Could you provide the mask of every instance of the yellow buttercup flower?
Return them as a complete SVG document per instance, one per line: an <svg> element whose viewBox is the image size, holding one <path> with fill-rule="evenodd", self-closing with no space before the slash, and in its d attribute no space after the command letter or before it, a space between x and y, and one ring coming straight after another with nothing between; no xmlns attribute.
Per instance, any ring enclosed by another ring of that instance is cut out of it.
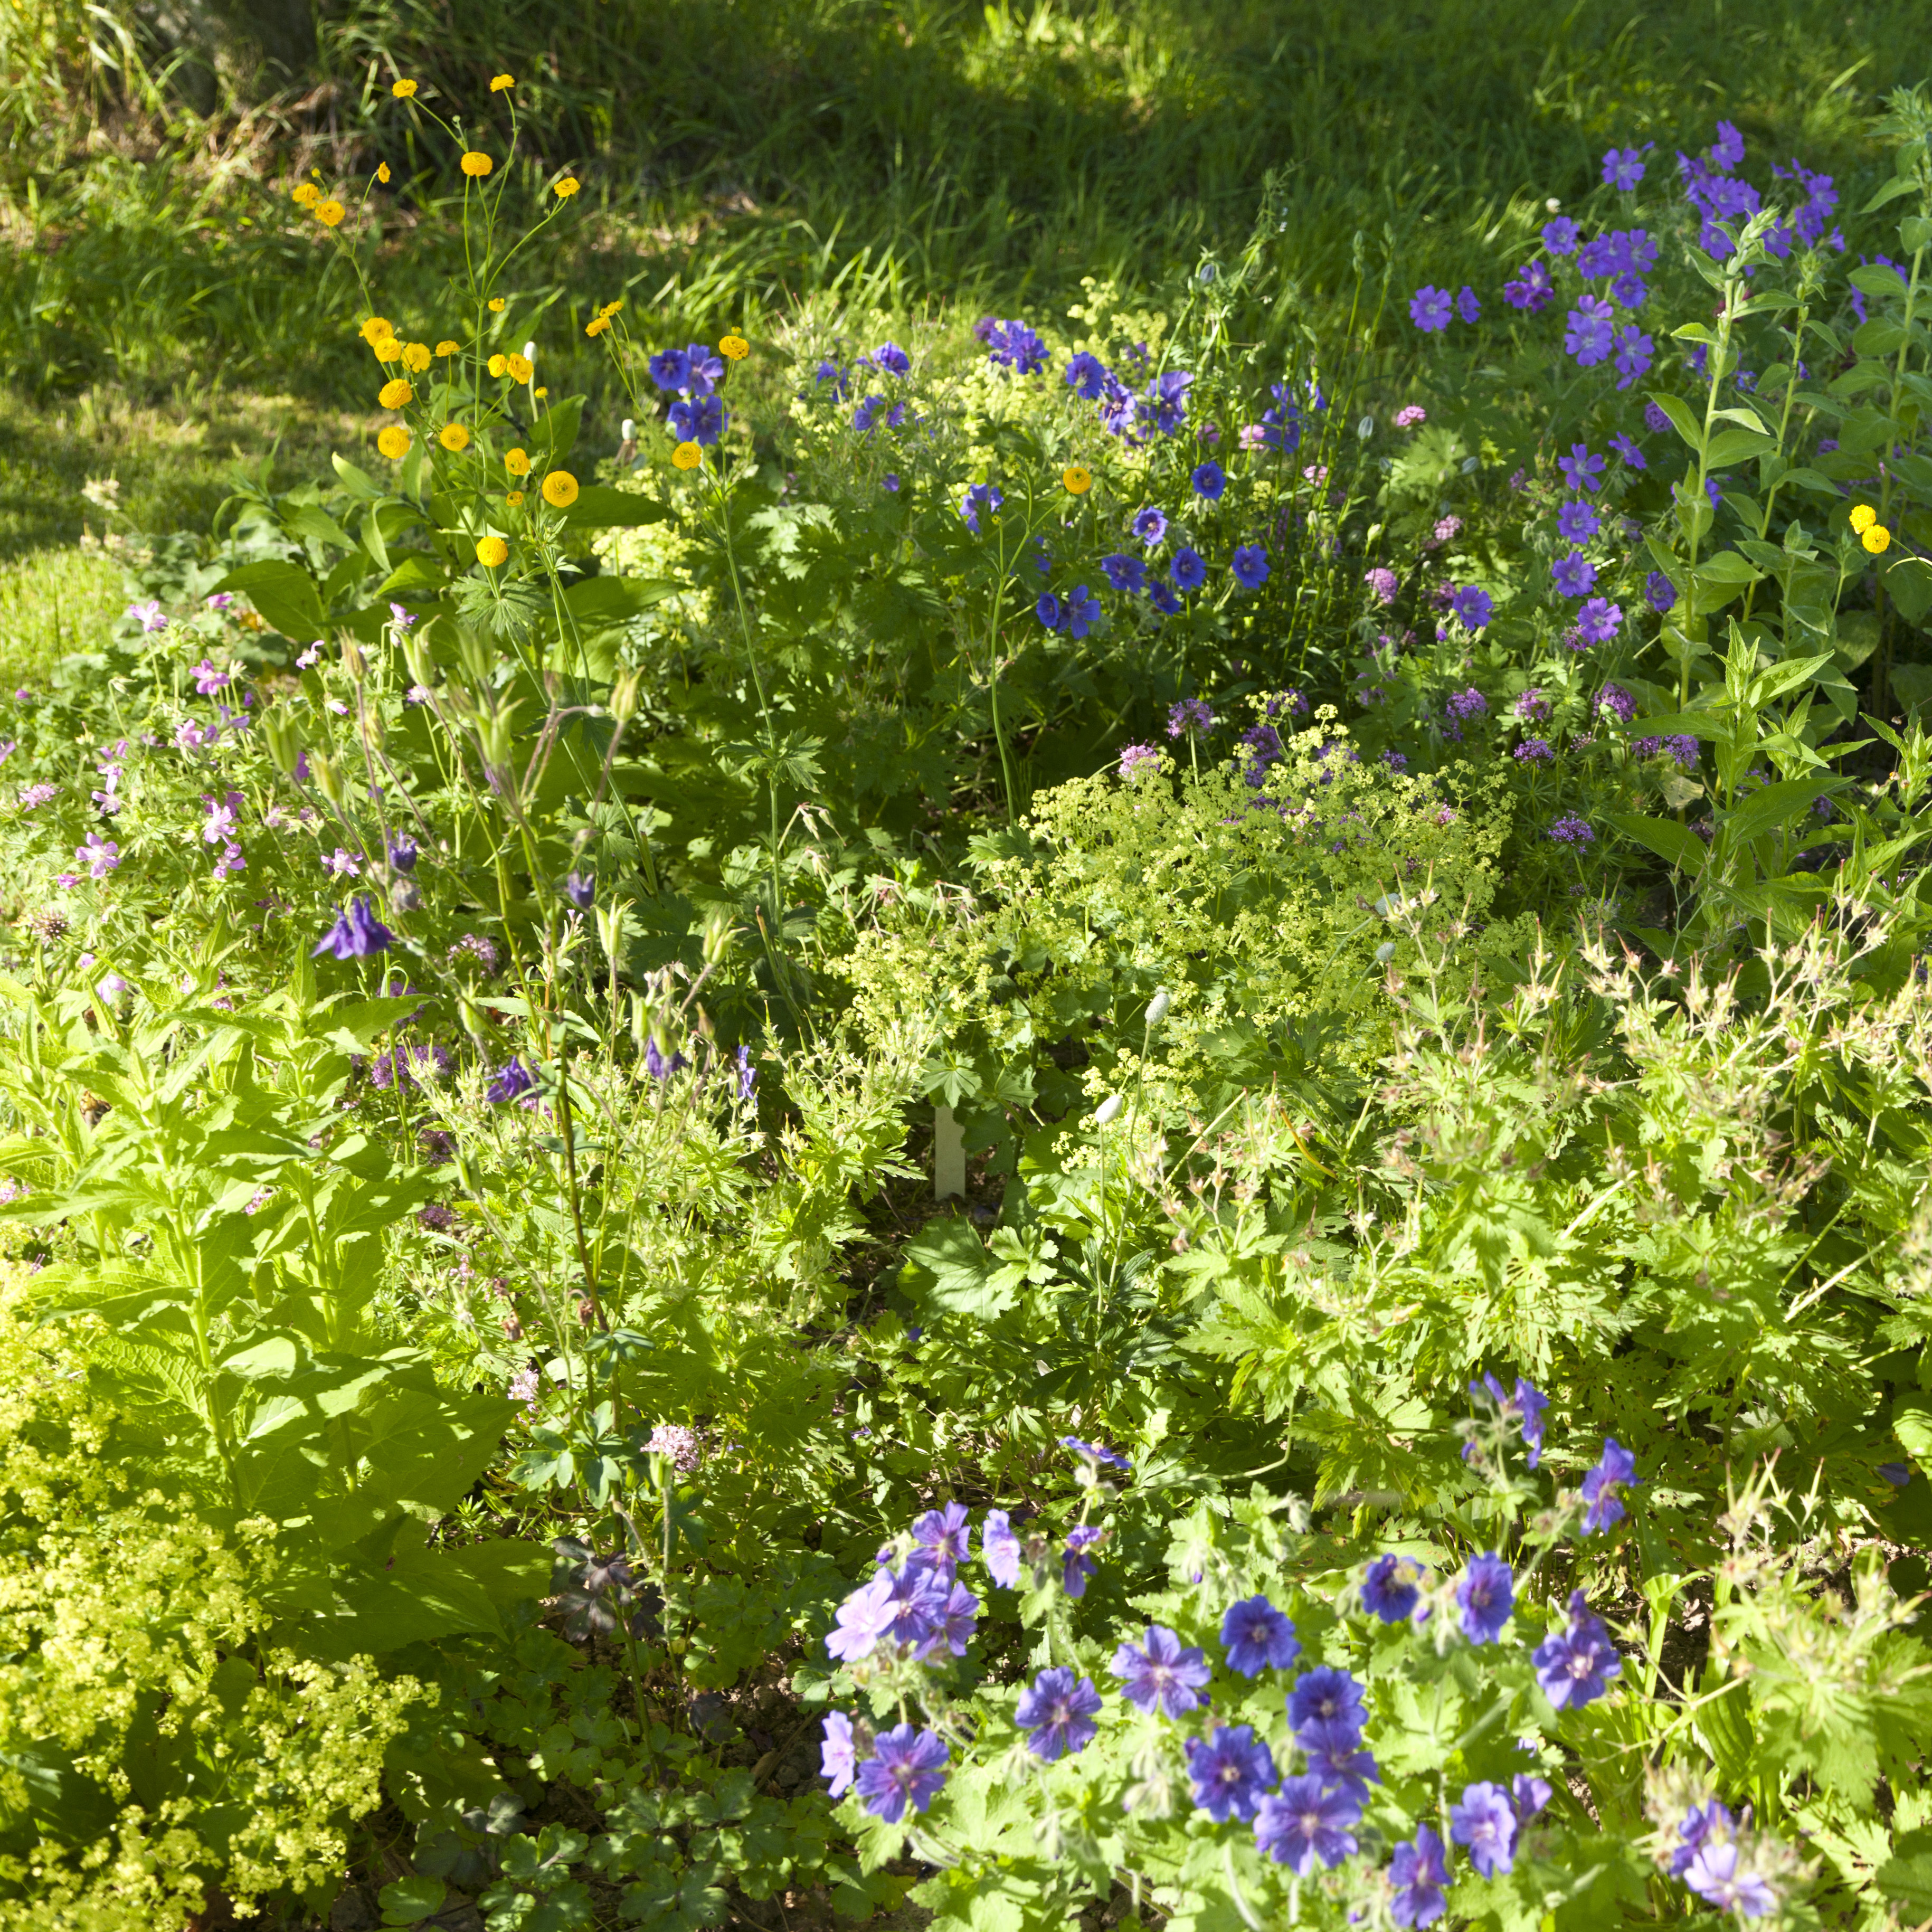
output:
<svg viewBox="0 0 1932 1932"><path fill-rule="evenodd" d="M505 359L508 374L518 383L528 383L533 373L533 364L520 353L512 352L506 355Z"/></svg>
<svg viewBox="0 0 1932 1932"><path fill-rule="evenodd" d="M360 333L364 339L372 345L392 335L394 332L392 326L387 319L377 316L370 316L360 326Z"/></svg>
<svg viewBox="0 0 1932 1932"><path fill-rule="evenodd" d="M431 352L428 345L417 341L403 344L401 358L404 368L413 373L420 373L428 369L431 360Z"/></svg>
<svg viewBox="0 0 1932 1932"><path fill-rule="evenodd" d="M434 352L437 357L446 358L460 353L461 344L452 340L445 339L437 342Z"/></svg>
<svg viewBox="0 0 1932 1932"><path fill-rule="evenodd" d="M554 185L554 192L560 198L567 198L578 193L580 184L574 177L566 176L559 180Z"/></svg>
<svg viewBox="0 0 1932 1932"><path fill-rule="evenodd" d="M412 441L409 431L400 424L392 424L382 428L377 437L377 448L384 456L392 460L399 460L408 453Z"/></svg>
<svg viewBox="0 0 1932 1932"><path fill-rule="evenodd" d="M702 448L696 442L687 440L679 443L674 450L671 459L675 466L682 470L692 470L701 465L704 459Z"/></svg>
<svg viewBox="0 0 1932 1932"><path fill-rule="evenodd" d="M417 94L418 82L413 80L399 80L392 83L392 93L394 98L403 99L412 98Z"/></svg>
<svg viewBox="0 0 1932 1932"><path fill-rule="evenodd" d="M520 477L528 475L531 467L530 459L524 449L519 446L512 448L506 453L504 460L506 470L512 476Z"/></svg>
<svg viewBox="0 0 1932 1932"><path fill-rule="evenodd" d="M604 304L599 311L600 314L608 317L614 316L622 310L624 305L624 298L619 298Z"/></svg>
<svg viewBox="0 0 1932 1932"><path fill-rule="evenodd" d="M502 313L506 305L505 298L491 298L488 303L488 310L492 313Z"/></svg>
<svg viewBox="0 0 1932 1932"><path fill-rule="evenodd" d="M524 501L524 493L519 490L508 492L506 499L506 504L512 507L520 507Z"/></svg>
<svg viewBox="0 0 1932 1932"><path fill-rule="evenodd" d="M1889 547L1892 539L1890 531L1884 526L1874 523L1863 531L1861 539L1863 548L1869 553L1876 555L1883 554Z"/></svg>
<svg viewBox="0 0 1932 1932"><path fill-rule="evenodd" d="M379 361L386 364L398 361L403 354L403 345L398 338L392 335L379 338L371 345L373 351Z"/></svg>
<svg viewBox="0 0 1932 1932"><path fill-rule="evenodd" d="M1877 521L1876 512L1869 505L1860 504L1854 506L1850 512L1850 523L1853 531L1862 533Z"/></svg>
<svg viewBox="0 0 1932 1932"><path fill-rule="evenodd" d="M748 355L749 342L734 332L728 334L720 341L718 346L721 354L728 359L734 362L742 360Z"/></svg>
<svg viewBox="0 0 1932 1932"><path fill-rule="evenodd" d="M312 182L304 182L297 185L292 191L292 198L296 205L305 210L314 208L321 200L321 192Z"/></svg>
<svg viewBox="0 0 1932 1932"><path fill-rule="evenodd" d="M543 478L542 493L547 502L556 508L567 508L577 500L579 494L579 486L574 476L568 471L553 470Z"/></svg>
<svg viewBox="0 0 1932 1932"><path fill-rule="evenodd" d="M1090 488L1093 479L1090 471L1085 466L1076 464L1068 466L1063 471L1063 484L1070 493L1077 496L1084 494Z"/></svg>
<svg viewBox="0 0 1932 1932"><path fill-rule="evenodd" d="M494 378L500 378L505 375L508 368L508 358L502 352L492 354L487 362L488 373Z"/></svg>
<svg viewBox="0 0 1932 1932"><path fill-rule="evenodd" d="M443 448L452 452L460 452L466 448L470 440L470 434L465 425L458 422L450 422L440 432L439 440Z"/></svg>
<svg viewBox="0 0 1932 1932"><path fill-rule="evenodd" d="M495 93L504 92L513 87L515 83L513 76L506 72L494 76L490 84L491 92Z"/></svg>
<svg viewBox="0 0 1932 1932"><path fill-rule="evenodd" d="M477 561L487 568L493 569L500 567L508 560L508 547L502 538L492 535L482 538L475 547Z"/></svg>
<svg viewBox="0 0 1932 1932"><path fill-rule="evenodd" d="M473 150L465 152L461 158L460 164L461 170L466 176L479 179L487 176L494 170L494 160L487 153Z"/></svg>
<svg viewBox="0 0 1932 1932"><path fill-rule="evenodd" d="M595 338L608 330L610 326L610 318L600 314L593 318L586 326L585 332L587 337Z"/></svg>
<svg viewBox="0 0 1932 1932"><path fill-rule="evenodd" d="M379 164L376 172L376 179L380 184L386 184L392 180L392 171L386 161Z"/></svg>
<svg viewBox="0 0 1932 1932"><path fill-rule="evenodd" d="M316 218L326 226L332 229L339 225L345 218L346 211L343 203L334 199L322 201L314 209Z"/></svg>
<svg viewBox="0 0 1932 1932"><path fill-rule="evenodd" d="M538 400L541 400L547 398L548 392L546 386L538 386L532 391L533 396Z"/></svg>
<svg viewBox="0 0 1932 1932"><path fill-rule="evenodd" d="M398 376L385 384L379 393L379 403L382 408L392 410L400 410L413 400L413 389L410 382Z"/></svg>

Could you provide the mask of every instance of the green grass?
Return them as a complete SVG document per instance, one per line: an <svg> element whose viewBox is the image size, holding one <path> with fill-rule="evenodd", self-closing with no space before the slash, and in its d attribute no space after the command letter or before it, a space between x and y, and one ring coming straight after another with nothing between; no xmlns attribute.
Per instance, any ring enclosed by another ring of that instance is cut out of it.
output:
<svg viewBox="0 0 1932 1932"><path fill-rule="evenodd" d="M514 73L528 153L583 175L572 239L518 299L533 320L620 290L664 329L744 325L814 296L899 310L1052 308L1091 273L1147 288L1247 234L1267 173L1278 172L1279 252L1316 317L1345 292L1358 235L1372 262L1394 249L1400 281L1496 282L1499 252L1539 220L1544 198L1581 194L1613 140L1702 147L1720 113L1745 131L1755 163L1802 151L1856 196L1874 168L1862 122L1891 86L1918 78L1927 55L1918 0L1688 0L1682 5L1494 0L1480 8L1331 0L1041 0L1028 10L950 0L471 0L452 15L437 0L326 0L315 68L291 94L247 112L104 114L112 80L74 49L56 0L34 0L49 22L39 42L5 43L0 124L17 131L1 168L0 376L38 406L0 434L0 555L73 539L82 472L115 468L137 517L176 525L206 520L232 446L261 449L284 431L284 463L314 463L333 411L366 388L351 285L286 196L308 166L352 184L384 158L397 174L376 272L398 313L434 316L452 263L436 239L451 160L387 88L406 73L442 108L477 106L473 136L501 148L488 76ZM598 365L560 314L545 335L553 381L598 386ZM52 460L49 409L83 412Z"/></svg>

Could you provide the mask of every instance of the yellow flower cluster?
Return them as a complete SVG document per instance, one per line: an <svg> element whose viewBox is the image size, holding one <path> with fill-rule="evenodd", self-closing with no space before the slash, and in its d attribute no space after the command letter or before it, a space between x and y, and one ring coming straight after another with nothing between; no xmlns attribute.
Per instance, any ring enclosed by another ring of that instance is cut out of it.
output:
<svg viewBox="0 0 1932 1932"><path fill-rule="evenodd" d="M520 384L529 383L533 373L533 366L531 362L520 353L510 352L503 358L508 374L512 380Z"/></svg>
<svg viewBox="0 0 1932 1932"><path fill-rule="evenodd" d="M742 337L734 331L727 333L718 344L719 352L727 359L734 362L742 361L749 353L749 343Z"/></svg>
<svg viewBox="0 0 1932 1932"><path fill-rule="evenodd" d="M586 336L594 338L604 333L609 328L612 320L623 308L623 298L618 298L600 307L590 323L586 325Z"/></svg>
<svg viewBox="0 0 1932 1932"><path fill-rule="evenodd" d="M1862 504L1854 506L1849 514L1852 529L1860 536L1862 547L1869 554L1882 555L1890 548L1892 536L1890 531L1877 520L1877 514L1870 506Z"/></svg>

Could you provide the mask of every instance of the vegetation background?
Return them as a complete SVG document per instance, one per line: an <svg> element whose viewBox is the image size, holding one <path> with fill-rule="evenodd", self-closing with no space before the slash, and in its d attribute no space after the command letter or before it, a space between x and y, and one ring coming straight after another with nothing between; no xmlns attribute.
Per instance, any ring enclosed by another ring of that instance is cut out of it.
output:
<svg viewBox="0 0 1932 1932"><path fill-rule="evenodd" d="M578 255L540 298L562 304L626 292L670 327L712 331L830 295L942 321L1076 299L1084 275L1149 286L1204 249L1245 236L1270 171L1306 304L1318 311L1346 289L1358 236L1393 230L1414 277L1456 286L1498 232L1586 188L1612 140L1696 147L1715 114L1839 176L1850 200L1866 170L1861 118L1924 58L1923 12L1910 0L1696 0L1673 5L1504 0L1479 8L1316 0L10 0L0 15L0 638L23 670L86 640L118 610L118 573L78 553L88 478L115 477L136 523L153 530L204 525L234 459L274 454L286 480L344 442L357 340L350 289L323 273L288 191L312 164L350 173L386 158L431 232L452 159L377 130L376 104L404 72L454 99L475 98L499 69L518 74L530 179L566 164L586 183ZM422 277L427 309L443 265L412 247L385 271ZM601 400L604 365L590 353L556 378Z"/></svg>

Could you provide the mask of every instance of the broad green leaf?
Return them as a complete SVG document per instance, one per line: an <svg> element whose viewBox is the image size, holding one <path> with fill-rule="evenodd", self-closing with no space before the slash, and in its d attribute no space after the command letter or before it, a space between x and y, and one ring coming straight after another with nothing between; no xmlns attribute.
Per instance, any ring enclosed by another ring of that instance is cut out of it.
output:
<svg viewBox="0 0 1932 1932"><path fill-rule="evenodd" d="M1668 393L1658 392L1648 399L1664 411L1684 441L1694 452L1700 450L1703 444L1703 426L1682 399Z"/></svg>
<svg viewBox="0 0 1932 1932"><path fill-rule="evenodd" d="M1849 781L1831 776L1780 781L1761 788L1726 812L1720 820L1721 830L1738 842L1749 842L1810 811L1817 799L1844 788Z"/></svg>
<svg viewBox="0 0 1932 1932"><path fill-rule="evenodd" d="M307 571L290 562L266 559L230 572L216 587L218 591L243 593L270 625L292 640L305 641L324 632L328 620L314 580Z"/></svg>
<svg viewBox="0 0 1932 1932"><path fill-rule="evenodd" d="M670 514L668 507L656 498L603 484L588 484L581 488L578 498L563 516L565 523L574 529L636 527L664 521Z"/></svg>
<svg viewBox="0 0 1932 1932"><path fill-rule="evenodd" d="M949 1216L932 1221L908 1246L902 1280L908 1292L928 1308L937 1312L990 1319L1013 1306L1014 1288L994 1283L994 1262L971 1225L962 1217Z"/></svg>
<svg viewBox="0 0 1932 1932"><path fill-rule="evenodd" d="M620 623L637 616L676 592L679 586L670 580L610 576L584 578L570 585L562 594L565 607L580 623L592 626Z"/></svg>
<svg viewBox="0 0 1932 1932"><path fill-rule="evenodd" d="M1714 470L1726 468L1742 461L1760 456L1774 446L1772 439L1759 432L1736 428L1724 430L1714 436L1706 453L1707 466Z"/></svg>
<svg viewBox="0 0 1932 1932"><path fill-rule="evenodd" d="M1676 821L1630 814L1607 814L1606 820L1622 833L1684 871L1694 874L1702 871L1708 856L1706 847L1695 832Z"/></svg>

